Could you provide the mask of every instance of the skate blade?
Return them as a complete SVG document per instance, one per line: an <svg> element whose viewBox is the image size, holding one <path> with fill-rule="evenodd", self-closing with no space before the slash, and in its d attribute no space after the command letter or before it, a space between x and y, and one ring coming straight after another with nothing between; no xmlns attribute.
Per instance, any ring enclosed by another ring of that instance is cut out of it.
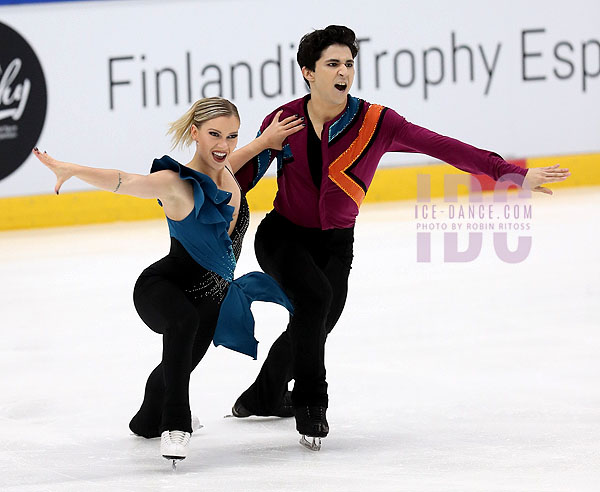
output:
<svg viewBox="0 0 600 492"><path fill-rule="evenodd" d="M299 442L301 445L312 451L319 451L321 448L321 438L319 437L311 437L312 441L308 440L305 435L302 435Z"/></svg>
<svg viewBox="0 0 600 492"><path fill-rule="evenodd" d="M176 471L177 467L176 466L178 462L183 460L186 457L162 455L164 456L162 457L168 460L172 460L172 470L175 471Z"/></svg>

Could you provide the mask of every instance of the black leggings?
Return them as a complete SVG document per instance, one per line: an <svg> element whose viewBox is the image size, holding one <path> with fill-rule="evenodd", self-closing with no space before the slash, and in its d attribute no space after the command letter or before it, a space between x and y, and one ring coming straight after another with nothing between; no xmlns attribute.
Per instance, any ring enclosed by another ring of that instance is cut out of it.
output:
<svg viewBox="0 0 600 492"><path fill-rule="evenodd" d="M256 380L242 395L241 400L248 410L257 415L270 415L279 407L290 380L295 379L292 397L293 406L312 405L327 406L328 402L324 350L326 337L338 321L345 304L347 293L347 283L353 257L353 228L326 230L303 228L292 223L273 210L265 218L258 227L255 239L256 256L262 269L278 281L294 306L294 311L286 330L273 344Z"/></svg>
<svg viewBox="0 0 600 492"><path fill-rule="evenodd" d="M142 320L154 331L163 335L163 346L162 361L152 372L147 380L143 402L140 409L130 422L130 428L134 433L148 438L159 437L164 430L178 430L191 432L191 418L189 402L189 386L190 374L205 354L212 340L222 300L227 289L227 282L217 275L199 266L187 253L178 241L172 238L171 251L168 256L148 267L139 277L134 290L134 304Z"/></svg>

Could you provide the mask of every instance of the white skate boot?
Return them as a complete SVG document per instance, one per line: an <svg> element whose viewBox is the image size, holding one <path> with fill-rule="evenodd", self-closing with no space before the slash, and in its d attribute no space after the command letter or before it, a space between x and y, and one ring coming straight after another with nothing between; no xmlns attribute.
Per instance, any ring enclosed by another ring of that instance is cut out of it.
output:
<svg viewBox="0 0 600 492"><path fill-rule="evenodd" d="M188 445L192 434L182 431L174 430L172 431L164 431L161 436L161 441L160 450L161 454L165 459L172 460L172 464L173 470L176 470L176 462L186 458Z"/></svg>

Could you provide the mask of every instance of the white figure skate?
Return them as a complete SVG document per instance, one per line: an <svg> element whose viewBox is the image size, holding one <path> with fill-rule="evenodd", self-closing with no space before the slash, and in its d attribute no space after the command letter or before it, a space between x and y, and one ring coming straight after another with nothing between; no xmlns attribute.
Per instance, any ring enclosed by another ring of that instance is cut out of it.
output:
<svg viewBox="0 0 600 492"><path fill-rule="evenodd" d="M166 459L172 460L172 464L173 470L176 470L176 464L187 457L187 451L191 435L190 433L182 431L175 430L173 431L164 431L161 436L160 454Z"/></svg>

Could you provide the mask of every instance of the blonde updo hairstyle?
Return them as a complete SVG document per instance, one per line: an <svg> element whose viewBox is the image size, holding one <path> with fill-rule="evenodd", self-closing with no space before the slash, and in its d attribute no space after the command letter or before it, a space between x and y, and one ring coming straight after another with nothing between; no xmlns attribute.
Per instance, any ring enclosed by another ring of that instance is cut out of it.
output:
<svg viewBox="0 0 600 492"><path fill-rule="evenodd" d="M188 146L192 144L191 131L192 124L199 128L201 124L212 119L223 116L234 116L240 120L237 108L233 103L226 99L219 97L209 97L198 100L184 115L174 122L170 123L167 133L172 135L173 148Z"/></svg>

